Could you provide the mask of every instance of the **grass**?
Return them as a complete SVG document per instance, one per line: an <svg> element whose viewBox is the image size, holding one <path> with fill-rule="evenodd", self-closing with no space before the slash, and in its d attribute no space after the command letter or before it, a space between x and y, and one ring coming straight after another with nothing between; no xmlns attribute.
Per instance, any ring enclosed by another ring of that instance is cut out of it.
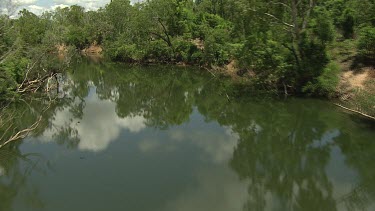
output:
<svg viewBox="0 0 375 211"><path fill-rule="evenodd" d="M345 40L343 41L339 41L333 44L332 45L329 51L332 60L339 64L341 73L348 71L353 71L354 73L367 72L367 77L364 83L362 88L353 87L341 80L344 80L341 78L340 84L337 88L337 93L339 93L339 103L346 107L369 115L375 117L375 70L373 64L369 63L362 62L363 60L359 55L357 49L357 40Z"/></svg>

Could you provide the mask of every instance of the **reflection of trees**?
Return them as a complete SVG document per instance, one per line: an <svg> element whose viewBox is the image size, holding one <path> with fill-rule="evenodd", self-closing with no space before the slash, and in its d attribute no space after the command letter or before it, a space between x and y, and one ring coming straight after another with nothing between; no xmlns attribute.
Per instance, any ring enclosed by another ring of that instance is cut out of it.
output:
<svg viewBox="0 0 375 211"><path fill-rule="evenodd" d="M364 210L368 205L373 204L373 200L375 199L375 185L374 181L375 175L375 169L373 168L374 162L375 148L375 144L374 139L371 132L375 129L375 124L365 124L367 125L362 125L359 128L367 127L367 130L357 131L359 127L354 127L350 130L346 130L342 138L338 144L343 153L346 155L346 161L347 165L351 167L357 171L359 176L360 183L349 193L345 195L338 199L340 203L345 203L350 210Z"/></svg>
<svg viewBox="0 0 375 211"><path fill-rule="evenodd" d="M332 187L325 172L325 168L330 157L330 144L314 146L314 140L321 140L327 130L325 122L319 120L317 110L309 107L308 103L304 104L290 102L287 107L284 102L269 100L265 101L253 100L251 104L241 103L241 99L228 101L219 91L216 95L205 89L200 97L208 101L198 101L198 109L209 119L216 119L220 124L230 126L234 132L238 133L240 140L234 152L230 165L238 173L240 178L249 180L250 184L248 189L250 197L246 206L248 210L335 210L335 200L332 195ZM221 90L219 86L211 89ZM204 96L205 94L211 98Z"/></svg>
<svg viewBox="0 0 375 211"><path fill-rule="evenodd" d="M375 198L374 187L375 170L371 167L375 148L375 143L370 140L371 134L362 133L357 126L345 125L335 113L330 112L331 108L326 108L327 104L305 100L284 102L270 99L259 100L255 97L251 100L240 96L237 88L230 85L225 80L211 79L197 72L193 74L186 70L164 70L159 67L139 68L110 65L97 65L83 64L71 74L67 87L69 95L59 100L47 111L35 136L40 135L48 128L54 128L54 137L58 143L73 148L77 147L80 141L79 135L74 123L83 119L87 96L94 90L100 100L110 101L116 104L116 115L122 118L142 115L146 119L148 126L163 129L189 121L194 106L209 121L216 121L221 125L230 127L240 138L231 160L230 165L242 179L249 180L249 200L245 207L251 210L265 210L272 206L277 210L337 210L338 203L346 203L347 207L354 209L364 207ZM352 192L338 199L333 197L333 186L329 180L326 171L333 147L339 147L346 156L346 163L359 173L361 183ZM15 124L28 124L29 119L35 118L41 102L34 102L16 110L25 114L24 119L17 119ZM66 124L57 126L53 124L57 112L67 111L72 115ZM335 128L341 132L332 138L328 136ZM32 110L36 112L22 112L22 108L26 111ZM91 82L96 88L89 87Z"/></svg>
<svg viewBox="0 0 375 211"><path fill-rule="evenodd" d="M287 106L282 102L269 99L264 102L253 100L251 105L244 103L242 98L236 98L237 90L224 82L208 82L207 78L195 75L185 71L166 72L161 69L147 70L132 68L119 72L119 68L113 69L108 68L106 71L99 69L90 74L90 79L95 85L98 96L104 100L110 100L115 102L117 115L123 117L142 115L147 119L148 126L160 128L165 128L171 125L179 125L188 120L194 106L209 120L217 121L222 125L229 126L240 136L240 140L232 159L231 165L237 171L241 178L250 179L251 183L249 190L251 196L247 205L249 209L259 208L259 210L264 210L267 203L267 197L273 197L278 203L278 208L286 210L315 209L328 210L336 210L336 200L333 196L332 185L327 177L325 169L330 158L331 149L337 138L341 139L342 134L334 140L325 140L325 136L330 130L329 123L334 117L327 122L325 117L319 118L320 112L327 105L314 102L315 106L322 107L312 109L310 100L304 103L296 102L289 102ZM226 95L230 95L229 100Z"/></svg>
<svg viewBox="0 0 375 211"><path fill-rule="evenodd" d="M75 126L83 119L86 102L91 90L95 92L99 100L107 100L115 103L117 116L121 118L140 116L145 117L147 126L158 128L166 128L172 125L178 125L188 121L194 105L194 95L197 91L205 83L205 78L187 71L176 69L174 72L169 69L165 70L160 67L151 67L146 69L134 67L126 67L126 69L120 65L93 65L89 63L77 67L74 72L65 80L64 89L65 94L63 99L57 99L45 113L39 127L32 135L37 136L42 135L47 129L53 132L53 137L57 143L64 145L70 148L76 148L80 142L80 138L77 130ZM20 129L24 125L28 125L40 115L44 102L42 99L41 101L31 101L24 104L19 104L14 106L13 111L20 113L19 118L15 118L13 123ZM63 124L57 114L62 114L66 115ZM54 124L58 121L59 125Z"/></svg>
<svg viewBox="0 0 375 211"><path fill-rule="evenodd" d="M0 197L1 201L0 206L0 210L12 210L17 195L21 193L24 194L24 198L28 203L31 208L41 208L44 206L38 196L37 190L34 187L27 183L27 178L37 163L32 159L33 154L26 155L22 154L18 149L18 144L13 144L12 146L8 146L0 150L0 166L1 170L0 179Z"/></svg>
<svg viewBox="0 0 375 211"><path fill-rule="evenodd" d="M230 164L240 177L250 181L249 190L250 198L246 207L250 210L270 210L275 208L279 210L337 210L337 205L341 202L333 197L333 187L327 176L326 169L332 148L338 143L346 143L344 135L340 134L332 140L326 136L330 131L325 121L320 120L318 112L324 111L324 105L319 109L311 109L308 103L295 105L291 103L287 106L276 102L266 103L258 102L257 105L248 105L252 110L235 110L238 114L232 112L232 108L228 108L230 115L226 114L226 120L230 116L235 122L231 124L234 131L238 133L240 138L239 143L235 150ZM363 204L363 200L367 199L364 195L358 194L358 190L353 190L354 196L344 201L353 200L346 206L351 210L355 210L353 204ZM361 174L371 185L375 174L367 175L370 163L361 163L365 160L360 159L354 168L363 167L365 173ZM353 152L351 148L347 148L354 156L363 155L361 151ZM371 193L375 188L364 185ZM374 150L362 149L373 155ZM247 116L247 122L241 116ZM365 143L372 143L368 138ZM368 133L365 137L372 137Z"/></svg>
<svg viewBox="0 0 375 211"><path fill-rule="evenodd" d="M222 125L229 126L238 134L240 138L230 163L231 167L239 174L240 178L249 180L250 184L248 188L249 198L246 208L250 210L338 210L338 203L344 203L349 210L363 209L375 199L373 183L375 172L370 166L375 151L374 144L370 139L371 134L364 134L359 131L353 131L358 125L350 126L338 121L335 116L325 116L325 111L331 115L334 115L324 103L312 102L305 100L296 102L292 100L286 103L269 99L264 101L255 99L241 103L242 99L235 99L233 95L229 101L224 94L234 92L223 84L212 83L197 96L198 109L207 119L217 121ZM353 169L358 169L364 183L353 190L353 192L338 199L333 197L333 185L326 174L326 167L330 159L330 154L334 146L339 146L344 154L348 156L347 164L352 165ZM341 129L336 138L329 135L335 129ZM358 137L350 137L341 131L350 131ZM361 140L360 144L356 140ZM329 126L333 123L334 127ZM313 104L315 108L311 108Z"/></svg>
<svg viewBox="0 0 375 211"><path fill-rule="evenodd" d="M137 67L120 67L115 65L109 66L95 66L89 68L85 65L80 69L76 70L72 80L79 80L87 76L93 82L96 88L97 95L103 100L110 100L116 102L116 112L118 116L123 118L131 116L142 115L147 119L147 124L152 127L165 128L171 125L179 125L188 120L193 108L194 98L194 94L199 87L204 83L205 78L192 74L187 71L164 69L160 67L154 67L145 69ZM87 75L87 69L91 71Z"/></svg>

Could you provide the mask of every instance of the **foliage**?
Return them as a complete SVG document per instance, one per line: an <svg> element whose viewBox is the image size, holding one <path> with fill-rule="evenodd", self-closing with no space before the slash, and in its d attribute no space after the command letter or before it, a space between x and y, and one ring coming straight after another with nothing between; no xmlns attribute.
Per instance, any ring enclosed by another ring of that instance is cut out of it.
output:
<svg viewBox="0 0 375 211"><path fill-rule="evenodd" d="M361 31L358 43L358 49L360 54L364 57L375 59L375 27L366 27L361 30Z"/></svg>
<svg viewBox="0 0 375 211"><path fill-rule="evenodd" d="M347 9L345 10L340 22L340 26L342 29L344 38L349 39L349 38L353 38L354 34L355 21L354 17L353 12L351 9Z"/></svg>
<svg viewBox="0 0 375 211"><path fill-rule="evenodd" d="M251 68L251 70L255 72L260 82L266 85L273 86L279 82L279 80L285 80L280 83L282 83L286 80L288 80L286 76L293 68L290 64L288 60L288 50L275 41L268 39L260 39L254 36L248 38L247 42L245 43L241 52L241 58L240 56L241 65L247 67Z"/></svg>
<svg viewBox="0 0 375 211"><path fill-rule="evenodd" d="M54 73L59 72L66 67L70 61L70 57L68 54L68 47L64 59L59 62L58 54L56 46L60 40L54 31L49 18L48 14L44 15L40 17L26 10L22 10L19 14L19 18L14 20L6 16L1 16L0 21L0 95L0 104L13 99L20 95L20 88L26 83L33 81L36 83L42 83L45 77Z"/></svg>
<svg viewBox="0 0 375 211"><path fill-rule="evenodd" d="M375 4L373 0L356 1L352 0L330 0L326 1L316 0L304 1L292 0L288 1L278 0L274 1L256 0L196 0L150 0L132 4L129 0L113 0L104 7L96 11L87 11L82 7L75 5L46 12L38 16L24 9L19 14L17 19L12 20L7 16L0 16L0 30L5 30L6 34L0 31L0 57L17 49L18 53L14 53L5 61L1 62L3 68L7 67L7 74L13 77L14 83L19 83L25 71L25 67L11 60L28 61L27 66L38 60L44 60L36 62L34 76L42 70L55 71L61 68L61 62L56 62L56 46L72 46L78 50L82 50L94 44L102 45L106 57L113 61L144 63L150 62L171 63L182 62L188 64L203 65L207 67L226 65L235 59L241 70L248 70L254 72L254 80L264 88L280 89L298 93L309 91L316 93L315 86L322 86L317 78L326 78L332 68L330 59L327 55L327 48L332 46L336 39L354 39L359 34L358 48L362 56L373 57L374 18Z"/></svg>
<svg viewBox="0 0 375 211"><path fill-rule="evenodd" d="M332 19L330 21L329 15L327 11L321 11L319 12L318 13L316 19L313 21L312 26L314 33L319 40L324 44L325 43L329 43L333 41L335 37L335 30Z"/></svg>
<svg viewBox="0 0 375 211"><path fill-rule="evenodd" d="M312 94L319 96L332 97L336 94L337 87L339 83L339 77L340 69L337 63L331 62L323 69L323 73L319 76L313 81L308 83L303 89L304 92Z"/></svg>
<svg viewBox="0 0 375 211"><path fill-rule="evenodd" d="M45 32L45 27L42 19L39 18L39 17L25 9L20 12L20 16L17 22L18 29L20 30L20 34L19 32L20 37L26 44L31 45L35 45L40 44Z"/></svg>

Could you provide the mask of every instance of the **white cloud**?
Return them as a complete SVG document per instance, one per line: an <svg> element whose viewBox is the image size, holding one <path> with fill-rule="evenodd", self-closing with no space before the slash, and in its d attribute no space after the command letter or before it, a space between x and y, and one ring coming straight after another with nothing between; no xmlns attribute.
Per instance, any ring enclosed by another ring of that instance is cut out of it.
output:
<svg viewBox="0 0 375 211"><path fill-rule="evenodd" d="M155 140L142 140L144 141L140 141L139 146L140 150L143 152L149 152L154 151L161 147L161 143Z"/></svg>
<svg viewBox="0 0 375 211"><path fill-rule="evenodd" d="M118 140L122 130L125 129L133 133L137 133L146 127L145 123L146 119L142 116L131 116L124 118L119 118L115 112L116 103L106 100L99 100L96 94L94 94L85 101L86 106L83 110L83 118L80 120L74 119L72 113L66 108L57 112L52 123L53 127L52 127L44 132L42 140L45 141L52 141L53 137L59 130L67 126L76 130L76 134L80 141L78 146L79 150L98 152L106 149L111 142Z"/></svg>
<svg viewBox="0 0 375 211"><path fill-rule="evenodd" d="M210 169L202 169L196 174L197 184L193 186L189 186L184 192L180 194L173 200L167 203L166 207L162 210L173 211L205 211L209 210L222 211L242 211L249 197L247 189L249 181L240 181L237 175L227 167L226 168Z"/></svg>
<svg viewBox="0 0 375 211"><path fill-rule="evenodd" d="M35 5L30 5L26 7L26 9L33 13L37 15L40 15L44 12L48 10L47 8Z"/></svg>
<svg viewBox="0 0 375 211"><path fill-rule="evenodd" d="M96 151L101 151L107 148L110 142L116 140L119 136L122 129L126 129L131 132L136 133L140 131L146 127L144 123L145 121L144 117L140 116L127 117L122 119L117 116L115 112L115 103L108 101L97 101L95 100L90 102L86 102L86 107L84 110L84 115L81 123L76 126L78 133L80 137L79 149L83 150Z"/></svg>
<svg viewBox="0 0 375 211"><path fill-rule="evenodd" d="M57 3L68 4L78 4L78 3L83 1L78 0L55 0L53 1Z"/></svg>
<svg viewBox="0 0 375 211"><path fill-rule="evenodd" d="M14 0L13 3L17 5L29 5L34 4L38 1L36 0Z"/></svg>
<svg viewBox="0 0 375 211"><path fill-rule="evenodd" d="M172 129L167 132L169 139L162 140L148 139L144 140L139 143L139 148L141 152L147 153L155 151L163 151L167 152L172 150L177 149L180 142L190 142L194 146L203 151L204 157L201 159L205 159L216 164L220 164L227 163L232 156L234 150L237 145L239 137L238 134L234 133L231 128L225 126L224 130L220 131L214 130L215 131L205 130L200 128L196 128L188 130L184 129Z"/></svg>
<svg viewBox="0 0 375 211"><path fill-rule="evenodd" d="M8 14L8 9L6 8L0 8L0 14Z"/></svg>
<svg viewBox="0 0 375 211"><path fill-rule="evenodd" d="M103 7L111 1L109 0L54 0L54 2L58 4L71 5L78 5L84 7L88 10L96 10L100 8L101 7Z"/></svg>
<svg viewBox="0 0 375 211"><path fill-rule="evenodd" d="M69 7L69 5L63 4L59 4L51 6L51 10L54 10L58 8L64 8Z"/></svg>
<svg viewBox="0 0 375 211"><path fill-rule="evenodd" d="M19 11L23 10L21 9L26 9L33 13L37 15L41 15L43 12L48 11L52 11L59 7L62 8L68 7L72 5L78 5L84 7L87 11L93 10L97 10L102 7L103 7L109 3L110 3L110 0L54 0L53 2L45 3L41 1L37 0L14 0L15 5L17 5L17 8L15 12L12 16L12 18L16 18ZM6 14L10 13L5 9L7 8L1 8L0 13L2 14ZM144 0L131 0L131 3L141 2Z"/></svg>
<svg viewBox="0 0 375 211"><path fill-rule="evenodd" d="M232 156L234 149L238 142L239 137L238 134L234 133L230 127L226 127L223 135L215 131L199 130L195 130L191 132L187 131L179 130L175 130L168 132L171 139L179 142L182 141L188 141L192 143L199 148L203 150L214 163L226 163Z"/></svg>

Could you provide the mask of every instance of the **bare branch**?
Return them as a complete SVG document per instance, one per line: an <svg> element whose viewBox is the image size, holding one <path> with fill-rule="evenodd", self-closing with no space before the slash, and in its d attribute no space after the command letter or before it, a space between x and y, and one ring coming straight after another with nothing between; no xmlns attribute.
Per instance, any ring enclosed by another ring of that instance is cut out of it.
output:
<svg viewBox="0 0 375 211"><path fill-rule="evenodd" d="M18 88L19 89L21 89L22 85L23 86L27 79L29 73L35 65L37 62L34 62L31 66L31 68L30 66L26 72L25 77L23 81Z"/></svg>
<svg viewBox="0 0 375 211"><path fill-rule="evenodd" d="M295 26L296 25L290 24L285 22L273 15L269 13L263 13L266 15L276 20L282 24L289 27L294 28Z"/></svg>
<svg viewBox="0 0 375 211"><path fill-rule="evenodd" d="M356 113L360 115L370 119L375 120L375 117L368 115L359 111L348 108L339 104L335 104L337 103L333 104L335 105L346 110L350 111L354 113Z"/></svg>
<svg viewBox="0 0 375 211"><path fill-rule="evenodd" d="M310 0L309 7L307 11L306 10L306 14L303 18L302 30L303 30L307 27L308 23L311 13L314 8L316 4L316 0Z"/></svg>
<svg viewBox="0 0 375 211"><path fill-rule="evenodd" d="M55 100L50 100L48 105L44 108L37 119L31 126L27 128L14 133L14 135L10 135L12 136L6 141L1 144L0 145L0 149L12 142L22 139L26 138L29 134L37 128L42 120L43 114L49 109L52 104L52 102ZM6 133L10 130L11 126L9 126L4 133L4 134ZM10 120L14 118L14 115L12 114L9 116L11 117ZM4 136L4 135L0 138L0 144Z"/></svg>
<svg viewBox="0 0 375 211"><path fill-rule="evenodd" d="M0 145L0 149L2 148L6 145L12 142L17 140L22 139L28 136L29 133L37 128L42 119L42 116L40 116L36 122L28 128L20 131L14 135L10 137L7 141Z"/></svg>

